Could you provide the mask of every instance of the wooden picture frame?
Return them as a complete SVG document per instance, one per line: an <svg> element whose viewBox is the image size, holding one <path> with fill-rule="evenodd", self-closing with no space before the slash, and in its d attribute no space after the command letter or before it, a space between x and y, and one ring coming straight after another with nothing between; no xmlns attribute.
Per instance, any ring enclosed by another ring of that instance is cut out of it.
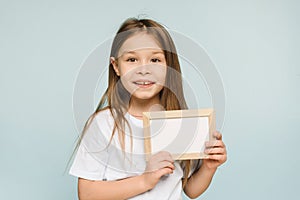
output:
<svg viewBox="0 0 300 200"><path fill-rule="evenodd" d="M215 130L215 113L213 109L200 109L196 110L178 110L166 111L144 112L143 115L144 137L146 160L149 160L149 156L158 152L159 151L166 151L170 152L174 160L201 159L207 158L207 156L204 152L205 146L205 142L208 141L214 140L213 133Z"/></svg>

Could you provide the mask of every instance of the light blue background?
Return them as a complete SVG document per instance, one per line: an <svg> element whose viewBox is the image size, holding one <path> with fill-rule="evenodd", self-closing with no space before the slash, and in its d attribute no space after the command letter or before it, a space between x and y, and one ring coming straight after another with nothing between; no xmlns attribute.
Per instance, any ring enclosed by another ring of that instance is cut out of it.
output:
<svg viewBox="0 0 300 200"><path fill-rule="evenodd" d="M73 85L82 62L97 45L115 33L121 22L128 17L144 14L192 38L205 48L215 63L223 79L226 95L226 119L222 131L228 150L228 162L219 169L210 187L199 199L242 199L246 200L261 199L298 199L300 157L298 153L300 112L300 68L299 64L300 6L299 1L271 0L242 1L238 0L221 1L112 1L108 2L94 1L1 1L0 0L0 88L1 100L0 131L1 135L0 146L0 189L1 199L18 200L47 199L76 199L76 179L64 172L76 139L77 133L73 119L72 100Z"/></svg>

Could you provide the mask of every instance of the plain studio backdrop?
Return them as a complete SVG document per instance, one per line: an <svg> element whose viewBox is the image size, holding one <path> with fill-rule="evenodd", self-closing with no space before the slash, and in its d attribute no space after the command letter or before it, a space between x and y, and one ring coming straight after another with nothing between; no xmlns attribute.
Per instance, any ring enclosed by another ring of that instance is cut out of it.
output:
<svg viewBox="0 0 300 200"><path fill-rule="evenodd" d="M77 198L76 187L76 178L69 176L65 169L73 150L78 133L74 119L72 102L74 86L81 65L95 47L114 35L122 21L129 17L145 16L158 21L170 28L190 37L204 48L215 64L223 82L226 98L226 111L224 125L221 131L228 149L228 160L217 172L210 187L199 199L242 199L246 200L261 199L281 200L286 198L297 199L300 175L299 171L300 159L298 152L298 145L300 138L298 127L300 119L300 65L299 57L300 33L300 1L270 0L242 1L238 0L220 1L103 1L18 1L14 0L8 1L0 0L0 7L0 92L1 133L0 148L0 189L1 199L22 200L42 199L47 200L54 199L61 200ZM203 100L207 100L207 92L203 92ZM184 71L187 78L190 72Z"/></svg>

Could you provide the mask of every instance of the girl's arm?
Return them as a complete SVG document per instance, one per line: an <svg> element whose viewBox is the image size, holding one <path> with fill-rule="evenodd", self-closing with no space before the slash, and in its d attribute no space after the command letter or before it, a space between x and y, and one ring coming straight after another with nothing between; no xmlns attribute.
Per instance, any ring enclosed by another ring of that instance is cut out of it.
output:
<svg viewBox="0 0 300 200"><path fill-rule="evenodd" d="M189 179L185 187L184 186L184 190L187 196L191 198L195 198L199 196L207 189L210 184L213 177L218 167L222 164L227 160L227 154L225 145L222 140L222 136L219 132L215 132L214 135L215 136L217 140L216 141L208 142L206 144L206 148L205 152L209 155L208 159L204 159L201 166L199 170L192 175Z"/></svg>
<svg viewBox="0 0 300 200"><path fill-rule="evenodd" d="M145 192L151 189L151 187L147 186L144 181L143 175L140 176L132 177L120 180L114 181L93 181L80 178L79 177L78 184L78 195L80 200L99 200L103 199L108 200L113 199L111 200L126 199L132 197Z"/></svg>
<svg viewBox="0 0 300 200"><path fill-rule="evenodd" d="M151 188L147 188L147 187L143 181L143 177L141 176L135 176L137 177L133 177L121 180L115 181L93 181L80 178L78 180L78 196L80 200L89 200L96 199L94 200L108 199L106 200L113 199L127 199L142 193L146 191Z"/></svg>
<svg viewBox="0 0 300 200"><path fill-rule="evenodd" d="M152 189L158 182L162 176L173 173L174 168L173 161L169 153L165 152L160 152L152 156L151 156L146 168L145 172L141 175L113 181L93 181L80 178L78 180L78 195L80 200L103 200L101 199L110 200L116 200L127 199L134 196L138 195Z"/></svg>

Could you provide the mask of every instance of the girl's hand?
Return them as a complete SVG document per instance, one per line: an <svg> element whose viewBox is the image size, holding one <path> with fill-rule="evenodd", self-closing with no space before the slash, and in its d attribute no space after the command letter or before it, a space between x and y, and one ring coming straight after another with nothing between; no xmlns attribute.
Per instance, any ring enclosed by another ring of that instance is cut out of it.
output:
<svg viewBox="0 0 300 200"><path fill-rule="evenodd" d="M174 168L175 170L174 162L169 152L163 151L161 151L151 156L148 162L144 173L143 174L144 179L146 187L150 189L152 189L158 182L162 176L167 175L173 173Z"/></svg>
<svg viewBox="0 0 300 200"><path fill-rule="evenodd" d="M205 153L208 154L208 159L203 159L203 166L209 169L216 169L227 160L227 153L225 145L222 140L222 134L216 131L213 136L217 139L214 141L206 142L206 148Z"/></svg>

